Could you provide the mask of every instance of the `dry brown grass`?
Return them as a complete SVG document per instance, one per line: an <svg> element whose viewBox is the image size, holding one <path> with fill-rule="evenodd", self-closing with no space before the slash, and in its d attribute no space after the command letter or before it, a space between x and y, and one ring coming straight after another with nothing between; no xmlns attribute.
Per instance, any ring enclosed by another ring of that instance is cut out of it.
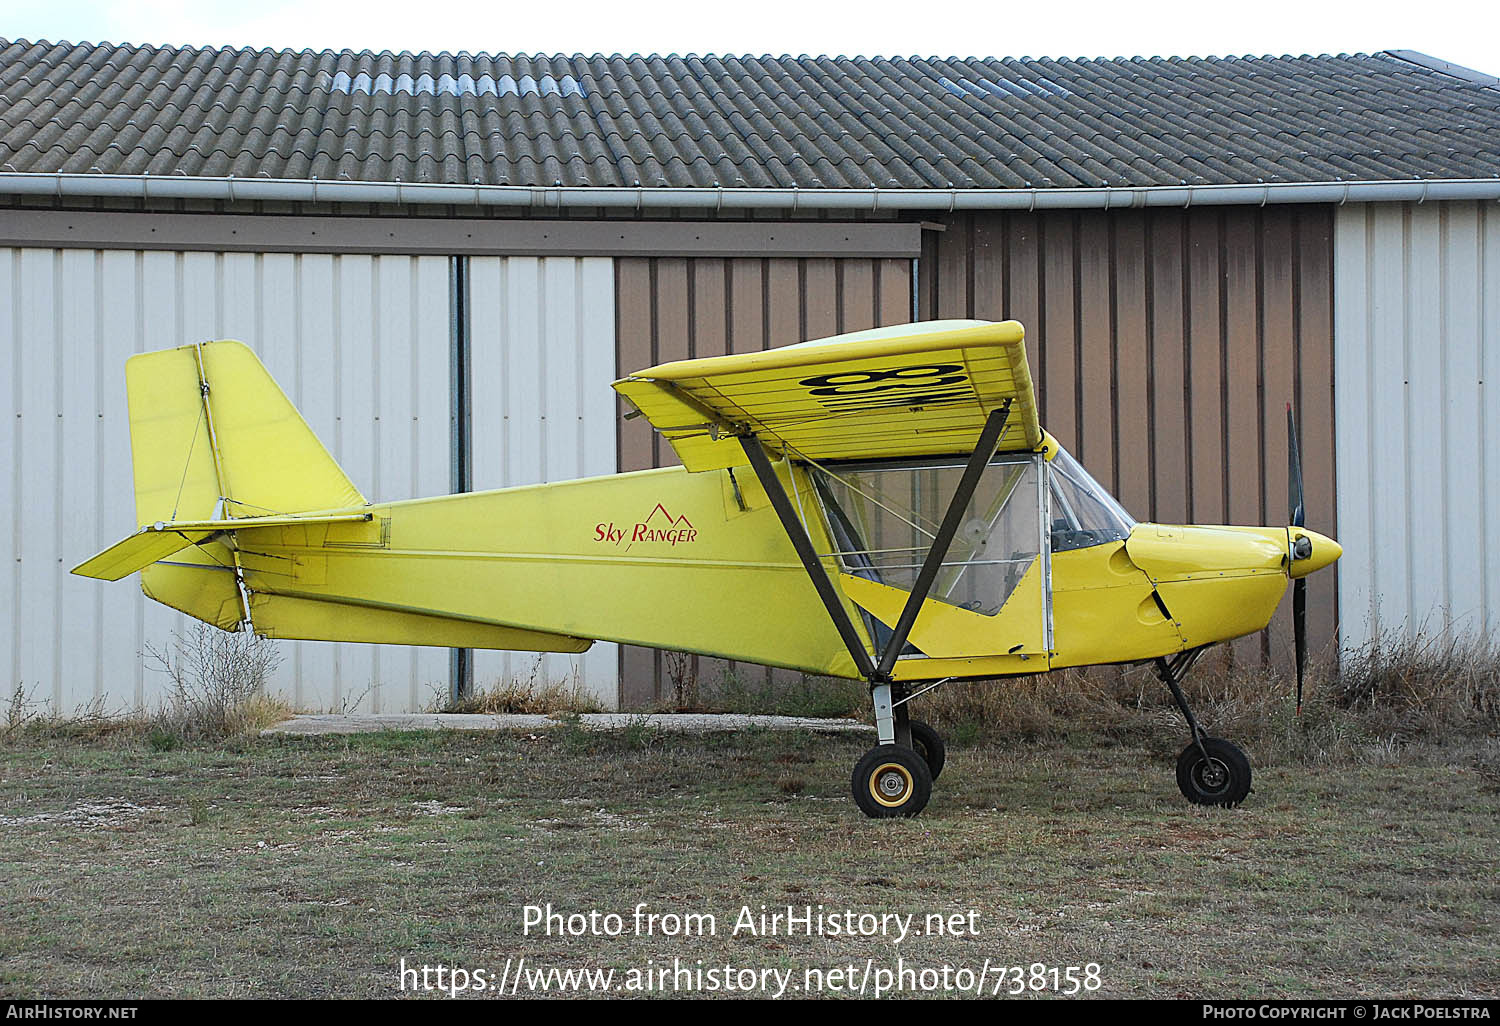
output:
<svg viewBox="0 0 1500 1026"><path fill-rule="evenodd" d="M294 714L292 706L267 688L280 657L273 643L249 633L220 631L203 623L174 634L165 646L146 646L147 666L167 677L167 693L155 710L111 711L102 695L68 712L18 685L0 711L0 738L11 736L54 739L87 744L116 738L144 737L157 751L169 751L190 742L215 742L245 738Z"/></svg>
<svg viewBox="0 0 1500 1026"><path fill-rule="evenodd" d="M25 732L0 739L0 993L13 998L398 997L400 960L499 970L510 958L541 966L631 968L672 962L808 968L849 964L978 967L987 957L1017 965L1101 965L1105 998L1472 998L1500 996L1500 881L1493 870L1500 831L1495 783L1445 755L1424 762L1258 769L1257 794L1238 810L1191 806L1177 792L1170 763L1136 746L1059 743L988 745L953 751L932 802L917 820L867 821L849 799L849 769L871 742L867 736L761 731L692 735L560 728L541 732L387 731L350 736L270 737L160 751L125 735L82 744ZM897 946L882 938L730 935L739 908L817 905L866 913L948 914L979 909L978 935L923 933ZM545 937L522 931L522 907L545 900L563 911L692 911L719 915L718 936Z"/></svg>
<svg viewBox="0 0 1500 1026"><path fill-rule="evenodd" d="M1325 764L1378 755L1395 758L1406 745L1483 739L1500 734L1500 647L1488 639L1437 641L1420 637L1390 637L1346 656L1341 667L1331 659L1316 660L1308 669L1302 715L1296 714L1292 672L1271 667L1236 665L1222 652L1208 654L1185 680L1184 691L1204 727L1255 752L1260 763ZM1122 744L1141 744L1164 751L1180 744L1184 730L1179 712L1150 666L1071 669L1035 677L945 686L914 703L914 714L947 732L957 744L1012 740L1059 740L1081 735Z"/></svg>
<svg viewBox="0 0 1500 1026"><path fill-rule="evenodd" d="M541 679L541 660L537 659L526 679L496 680L455 701L445 694L436 699L429 710L445 713L567 715L603 711L602 704L575 679L552 681Z"/></svg>
<svg viewBox="0 0 1500 1026"><path fill-rule="evenodd" d="M1332 701L1339 707L1362 717L1383 734L1399 740L1413 740L1478 726L1492 732L1500 722L1500 642L1486 636L1467 640L1419 634L1403 643L1370 644L1346 657L1341 673L1332 683Z"/></svg>

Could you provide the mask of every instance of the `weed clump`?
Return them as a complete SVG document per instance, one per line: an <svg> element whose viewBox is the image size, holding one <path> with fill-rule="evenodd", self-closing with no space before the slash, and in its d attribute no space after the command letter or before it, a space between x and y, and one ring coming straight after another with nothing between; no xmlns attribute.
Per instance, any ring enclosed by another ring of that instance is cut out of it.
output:
<svg viewBox="0 0 1500 1026"><path fill-rule="evenodd" d="M436 696L427 711L442 713L498 714L533 714L559 717L604 711L601 704L576 678L549 682L541 677L542 661L539 657L534 663L527 678L497 679L487 686L455 699L445 692Z"/></svg>
<svg viewBox="0 0 1500 1026"><path fill-rule="evenodd" d="M200 622L187 631L175 633L167 646L145 646L147 664L168 676L169 692L151 719L146 739L154 750L169 751L196 740L220 740L258 731L287 717L293 711L285 701L267 691L270 680L281 660L275 644L248 631L224 632Z"/></svg>

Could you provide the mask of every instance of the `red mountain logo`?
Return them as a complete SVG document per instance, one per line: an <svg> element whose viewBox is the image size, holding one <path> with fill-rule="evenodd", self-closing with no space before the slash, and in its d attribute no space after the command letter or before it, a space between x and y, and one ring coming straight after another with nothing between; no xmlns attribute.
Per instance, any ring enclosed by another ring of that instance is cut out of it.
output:
<svg viewBox="0 0 1500 1026"><path fill-rule="evenodd" d="M632 544L650 542L663 543L673 546L696 541L697 529L686 516L673 516L662 503L657 503L647 517L628 528L618 526L613 522L595 524L595 542L619 545L625 542L627 551Z"/></svg>

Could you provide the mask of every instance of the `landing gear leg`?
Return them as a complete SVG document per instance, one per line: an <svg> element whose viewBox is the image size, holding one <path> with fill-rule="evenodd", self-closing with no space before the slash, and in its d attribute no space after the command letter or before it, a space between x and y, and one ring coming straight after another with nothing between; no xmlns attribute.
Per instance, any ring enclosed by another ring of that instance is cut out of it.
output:
<svg viewBox="0 0 1500 1026"><path fill-rule="evenodd" d="M1251 768L1245 752L1229 741L1208 736L1199 725L1180 687L1181 682L1205 649L1197 648L1168 659L1156 659L1157 674L1169 689L1191 732L1191 740L1177 760L1176 774L1179 788L1188 800L1196 804L1232 807L1241 803L1251 790Z"/></svg>
<svg viewBox="0 0 1500 1026"><path fill-rule="evenodd" d="M879 743L862 757L854 768L851 786L856 805L868 816L874 818L910 817L920 813L929 800L934 774L925 756L912 746L913 730L904 698L906 693L899 686L883 682L873 684L871 690Z"/></svg>
<svg viewBox="0 0 1500 1026"><path fill-rule="evenodd" d="M910 692L906 687L899 685L892 686L895 735L895 742L906 747L913 747L913 734L907 701Z"/></svg>
<svg viewBox="0 0 1500 1026"><path fill-rule="evenodd" d="M740 444L859 674L870 682L879 742L854 768L853 790L856 803L868 816L915 816L927 803L934 774L927 758L914 749L912 724L904 707L907 691L892 686L891 675L938 574L969 503L1005 429L1012 403L1009 397L989 413L901 611L884 644L879 663L875 663L782 484L761 440L751 432L739 436Z"/></svg>
<svg viewBox="0 0 1500 1026"><path fill-rule="evenodd" d="M896 715L893 706L893 686L888 683L879 683L871 685L871 693L874 709L878 741L882 744L896 744L897 734L895 719Z"/></svg>

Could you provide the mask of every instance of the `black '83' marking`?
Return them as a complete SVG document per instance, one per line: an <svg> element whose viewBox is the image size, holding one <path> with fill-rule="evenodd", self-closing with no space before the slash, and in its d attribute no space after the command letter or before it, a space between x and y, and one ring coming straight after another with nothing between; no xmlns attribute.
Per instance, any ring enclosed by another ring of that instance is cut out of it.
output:
<svg viewBox="0 0 1500 1026"><path fill-rule="evenodd" d="M933 364L874 370L853 370L813 376L799 381L820 404L832 409L845 410L908 407L950 403L972 397L968 376L961 364Z"/></svg>

